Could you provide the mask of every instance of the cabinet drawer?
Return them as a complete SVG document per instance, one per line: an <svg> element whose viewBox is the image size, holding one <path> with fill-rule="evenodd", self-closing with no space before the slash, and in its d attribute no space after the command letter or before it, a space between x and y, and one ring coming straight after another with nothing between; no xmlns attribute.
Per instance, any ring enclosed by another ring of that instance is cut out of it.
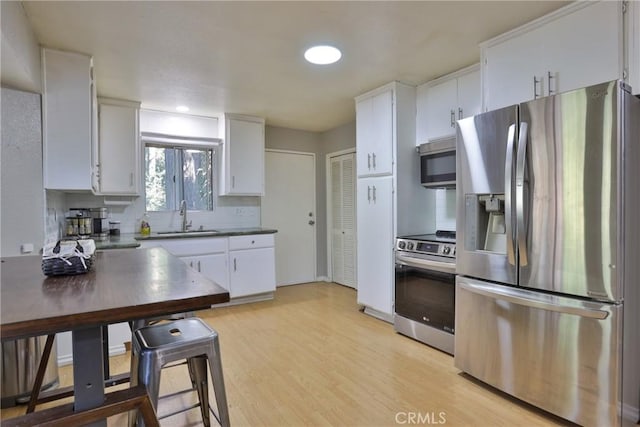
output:
<svg viewBox="0 0 640 427"><path fill-rule="evenodd" d="M234 236L229 237L229 250L250 249L255 248L270 247L274 246L274 234L260 234L258 235Z"/></svg>
<svg viewBox="0 0 640 427"><path fill-rule="evenodd" d="M226 253L228 240L226 237L220 237L218 238L195 238L151 240L143 242L140 246L144 248L161 246L173 255L181 257L196 255L218 253Z"/></svg>

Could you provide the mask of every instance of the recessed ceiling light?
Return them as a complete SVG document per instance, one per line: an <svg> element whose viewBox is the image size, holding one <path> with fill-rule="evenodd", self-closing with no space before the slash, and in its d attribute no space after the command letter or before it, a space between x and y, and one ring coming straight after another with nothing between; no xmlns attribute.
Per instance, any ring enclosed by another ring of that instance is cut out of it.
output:
<svg viewBox="0 0 640 427"><path fill-rule="evenodd" d="M335 47L327 45L319 45L307 49L304 55L305 59L309 62L315 64L323 65L335 63L340 59L342 55L340 50Z"/></svg>
<svg viewBox="0 0 640 427"><path fill-rule="evenodd" d="M187 112L189 111L189 107L182 105L176 107L176 110L180 112Z"/></svg>

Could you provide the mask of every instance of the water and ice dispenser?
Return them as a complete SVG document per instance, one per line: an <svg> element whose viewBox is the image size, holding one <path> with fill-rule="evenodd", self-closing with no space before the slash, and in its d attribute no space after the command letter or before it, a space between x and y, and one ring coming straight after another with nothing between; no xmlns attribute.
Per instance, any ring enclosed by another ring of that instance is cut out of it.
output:
<svg viewBox="0 0 640 427"><path fill-rule="evenodd" d="M506 236L504 194L465 194L465 206L466 214L464 226L465 227L464 240L465 249L469 251L486 251L498 253L506 253Z"/></svg>

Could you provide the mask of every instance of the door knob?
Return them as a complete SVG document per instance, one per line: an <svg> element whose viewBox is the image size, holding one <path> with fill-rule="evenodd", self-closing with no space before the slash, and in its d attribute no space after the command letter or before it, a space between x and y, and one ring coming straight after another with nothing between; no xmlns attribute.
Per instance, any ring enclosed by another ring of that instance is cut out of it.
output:
<svg viewBox="0 0 640 427"><path fill-rule="evenodd" d="M311 220L309 220L308 224L310 225L314 225L315 223L315 221Z"/></svg>

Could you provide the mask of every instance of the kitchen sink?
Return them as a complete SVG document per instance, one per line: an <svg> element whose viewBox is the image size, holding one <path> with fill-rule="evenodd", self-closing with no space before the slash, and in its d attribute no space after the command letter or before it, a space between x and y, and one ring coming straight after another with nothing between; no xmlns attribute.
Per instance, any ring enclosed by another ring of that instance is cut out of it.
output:
<svg viewBox="0 0 640 427"><path fill-rule="evenodd" d="M167 231L157 232L158 235L177 234L184 234L205 233L218 233L219 231L220 230L210 229L194 229L196 230L176 231Z"/></svg>

